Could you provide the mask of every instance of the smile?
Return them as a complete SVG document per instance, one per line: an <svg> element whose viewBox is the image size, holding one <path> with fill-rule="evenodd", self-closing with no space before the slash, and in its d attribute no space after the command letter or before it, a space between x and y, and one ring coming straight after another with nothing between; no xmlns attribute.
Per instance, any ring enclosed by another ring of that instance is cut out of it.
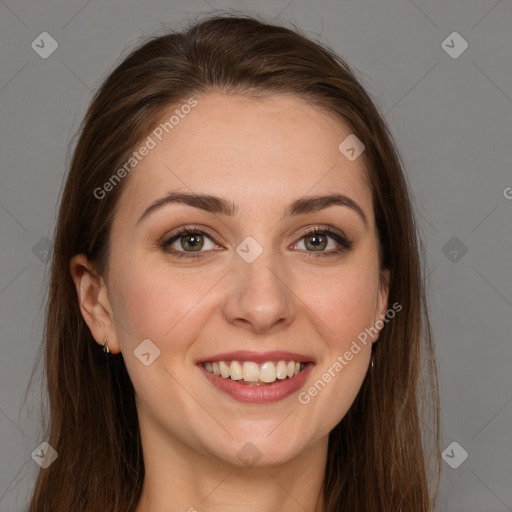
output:
<svg viewBox="0 0 512 512"><path fill-rule="evenodd" d="M197 366L209 382L216 390L222 393L218 396L226 395L240 402L255 404L266 404L280 401L299 391L303 387L308 376L316 364L313 358L302 354L280 351L276 351L261 353L250 351L236 351L207 357L197 362Z"/></svg>

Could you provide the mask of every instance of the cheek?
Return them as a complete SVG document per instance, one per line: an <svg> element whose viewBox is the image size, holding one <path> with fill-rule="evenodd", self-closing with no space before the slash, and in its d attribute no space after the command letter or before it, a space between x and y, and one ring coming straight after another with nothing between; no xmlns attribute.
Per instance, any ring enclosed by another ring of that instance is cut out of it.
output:
<svg viewBox="0 0 512 512"><path fill-rule="evenodd" d="M206 296L218 279L213 276L198 276L198 273L170 271L168 267L141 263L123 264L123 269L119 269L115 278L114 286L117 291L115 313L122 328L118 329L123 352L132 350L145 339L151 339L168 357L177 357L198 335L203 327L202 320L206 321L206 315L200 313L208 301Z"/></svg>
<svg viewBox="0 0 512 512"><path fill-rule="evenodd" d="M308 297L308 307L323 324L322 332L330 347L332 355L335 356L348 349L354 339L366 329L372 325L374 321L378 282L377 273L372 267L355 266L351 268L347 267L328 278L317 280L314 289L310 287L307 295L300 295Z"/></svg>
<svg viewBox="0 0 512 512"><path fill-rule="evenodd" d="M176 272L172 273L157 265L137 264L124 262L113 281L116 291L115 314L117 321L117 330L126 367L135 388L139 407L145 408L151 414L161 409L163 401L169 406L170 410L184 410L187 406L186 400L188 395L179 392L173 393L169 390L180 388L185 376L180 373L189 347L199 336L207 317L204 313L204 306L201 300L213 285L208 280L181 276ZM157 348L149 344L150 362L147 366L138 357L142 352L138 347L148 338ZM170 417L166 420L173 424L177 422L176 418ZM153 360L153 352L159 355Z"/></svg>
<svg viewBox="0 0 512 512"><path fill-rule="evenodd" d="M311 379L310 386L302 390L298 397L298 401L310 417L322 418L321 422L306 423L311 430L310 435L315 438L326 434L340 422L352 405L360 389L368 369L372 342L364 330L373 325L375 310L375 301L377 285L377 274L370 268L349 269L347 265L346 270L339 271L336 276L324 282L325 289L316 286L316 293L309 293L307 306L312 313L312 318L326 345L324 356L315 369L315 377Z"/></svg>

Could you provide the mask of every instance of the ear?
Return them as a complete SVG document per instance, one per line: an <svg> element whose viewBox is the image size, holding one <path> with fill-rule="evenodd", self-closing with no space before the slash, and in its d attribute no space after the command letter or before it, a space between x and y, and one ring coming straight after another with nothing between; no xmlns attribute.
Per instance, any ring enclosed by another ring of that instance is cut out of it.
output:
<svg viewBox="0 0 512 512"><path fill-rule="evenodd" d="M385 317L388 306L388 301L390 278L390 272L388 268L381 270L381 275L380 282L377 299L375 322ZM377 342L380 332L375 338L372 342Z"/></svg>
<svg viewBox="0 0 512 512"><path fill-rule="evenodd" d="M81 313L90 330L92 335L98 344L101 345L106 337L110 352L115 353L120 352L120 346L115 327L114 316L108 296L107 286L102 276L98 275L94 270L86 255L81 254L73 256L70 261L70 272L76 287L78 300Z"/></svg>

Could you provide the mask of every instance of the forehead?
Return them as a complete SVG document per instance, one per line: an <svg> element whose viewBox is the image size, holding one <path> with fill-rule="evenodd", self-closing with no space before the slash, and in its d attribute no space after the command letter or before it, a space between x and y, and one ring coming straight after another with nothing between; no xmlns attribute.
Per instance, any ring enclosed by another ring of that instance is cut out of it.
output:
<svg viewBox="0 0 512 512"><path fill-rule="evenodd" d="M298 197L315 194L338 192L351 196L372 217L371 192L367 184L366 171L363 157L350 162L337 147L352 132L344 122L295 96L280 95L257 99L238 95L211 93L204 96L196 96L197 105L190 109L184 109L169 123L165 125L179 106L172 106L161 118L160 130L149 134L154 146L130 173L118 206L119 213L139 215L147 204L172 191L208 193L230 198L244 212L273 205L280 209Z"/></svg>

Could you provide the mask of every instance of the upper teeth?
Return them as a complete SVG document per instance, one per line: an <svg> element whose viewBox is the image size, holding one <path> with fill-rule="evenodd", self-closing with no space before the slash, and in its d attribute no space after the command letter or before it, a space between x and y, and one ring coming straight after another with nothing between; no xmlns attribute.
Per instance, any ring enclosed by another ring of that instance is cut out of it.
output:
<svg viewBox="0 0 512 512"><path fill-rule="evenodd" d="M237 361L220 361L216 362L204 362L203 365L207 371L224 378L230 378L233 380L242 380L246 382L258 382L271 383L278 379L284 379L298 374L303 368L303 363L292 361L288 361L266 362L260 365L254 362L246 361L242 364Z"/></svg>

